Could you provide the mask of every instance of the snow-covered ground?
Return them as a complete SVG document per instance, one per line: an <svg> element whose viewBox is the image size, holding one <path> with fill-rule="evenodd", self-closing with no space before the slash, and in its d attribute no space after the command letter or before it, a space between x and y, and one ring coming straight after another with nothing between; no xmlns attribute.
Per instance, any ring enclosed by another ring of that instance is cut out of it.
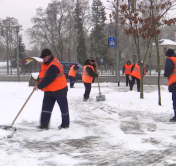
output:
<svg viewBox="0 0 176 166"><path fill-rule="evenodd" d="M39 124L43 94L41 91L35 91L19 116L14 125L18 130L14 133L0 129L0 166L169 166L176 164L176 124L168 121L173 116L171 94L167 90L167 86L162 86L162 106L158 106L158 97L157 86L144 86L145 95L145 99L140 99L139 94L136 90L136 84L133 91L129 91L129 87L127 87L122 83L119 88L115 83L101 83L102 94L106 96L106 101L99 102L95 101L98 94L97 82L92 85L91 97L92 101L83 102L82 99L84 91L84 87L82 83L76 83L74 88L68 90L68 99L70 114L70 128L66 129L58 130L57 129L61 122L60 113L60 109L56 103L51 118L50 129L44 131L36 128ZM0 103L1 101L0 122L1 125L10 125L33 89L29 87L27 82L19 83L15 82L0 82ZM5 138L11 134L12 138Z"/></svg>

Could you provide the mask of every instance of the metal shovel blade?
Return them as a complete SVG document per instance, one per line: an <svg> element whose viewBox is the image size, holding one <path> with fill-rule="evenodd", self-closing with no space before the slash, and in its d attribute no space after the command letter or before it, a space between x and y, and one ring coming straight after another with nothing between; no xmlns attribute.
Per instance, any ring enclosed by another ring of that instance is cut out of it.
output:
<svg viewBox="0 0 176 166"><path fill-rule="evenodd" d="M16 131L16 128L11 126L1 125L0 124L0 129L6 130L9 131Z"/></svg>
<svg viewBox="0 0 176 166"><path fill-rule="evenodd" d="M99 93L99 96L96 96L96 101L105 101L106 99L105 100L105 95L102 95L100 91Z"/></svg>

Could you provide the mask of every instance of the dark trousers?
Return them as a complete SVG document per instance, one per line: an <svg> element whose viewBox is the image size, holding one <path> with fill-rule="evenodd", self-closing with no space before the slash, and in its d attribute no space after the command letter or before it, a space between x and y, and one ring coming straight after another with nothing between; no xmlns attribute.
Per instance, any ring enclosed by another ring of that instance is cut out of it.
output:
<svg viewBox="0 0 176 166"><path fill-rule="evenodd" d="M173 88L172 91L172 96L173 106L175 117L176 115L176 88Z"/></svg>
<svg viewBox="0 0 176 166"><path fill-rule="evenodd" d="M84 99L88 99L91 91L91 83L84 83L85 88Z"/></svg>
<svg viewBox="0 0 176 166"><path fill-rule="evenodd" d="M137 77L132 76L132 79L130 85L130 90L133 90L133 87L136 79L137 82L137 89L139 93L140 91L140 79L136 78Z"/></svg>
<svg viewBox="0 0 176 166"><path fill-rule="evenodd" d="M126 86L128 86L129 85L130 87L130 82L129 75L126 75Z"/></svg>
<svg viewBox="0 0 176 166"><path fill-rule="evenodd" d="M73 88L74 84L76 81L76 77L70 76L69 75L70 83L70 88Z"/></svg>
<svg viewBox="0 0 176 166"><path fill-rule="evenodd" d="M69 124L69 112L67 98L67 94L59 96L57 96L59 95L55 96L51 95L53 96L47 95L45 93L43 100L42 110L41 115L41 121L40 119L41 126L46 127L49 125L50 119L52 112L55 102L56 100L59 106L61 111L62 121L61 125L64 126L70 125Z"/></svg>

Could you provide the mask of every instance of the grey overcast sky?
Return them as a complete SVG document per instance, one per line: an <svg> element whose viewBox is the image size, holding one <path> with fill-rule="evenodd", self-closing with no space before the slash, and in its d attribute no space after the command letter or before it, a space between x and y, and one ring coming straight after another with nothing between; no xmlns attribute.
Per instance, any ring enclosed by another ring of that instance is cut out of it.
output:
<svg viewBox="0 0 176 166"><path fill-rule="evenodd" d="M27 28L32 27L31 18L35 16L36 14L36 9L40 7L44 8L44 10L47 6L52 0L0 0L0 17L1 19L5 19L7 17L13 17L17 19L20 25L22 25L23 29L24 30L20 32L23 36L23 40L25 44L26 48L29 48L28 41L27 37L24 34L24 32ZM107 0L102 0L103 4L104 2L105 7L107 7L109 6L107 2ZM175 18L176 16L176 11L173 10L171 13L172 17L175 13ZM93 0L89 0L91 4ZM106 11L107 13L111 13L107 10ZM71 0L67 0L69 1Z"/></svg>
<svg viewBox="0 0 176 166"><path fill-rule="evenodd" d="M23 35L23 41L25 44L26 48L29 48L28 43L27 37L24 35L24 31L28 28L32 26L32 25L31 21L30 21L32 17L34 17L36 13L36 9L40 7L44 8L48 7L47 6L49 2L50 4L51 0L0 0L0 17L1 19L5 19L7 17L13 17L17 19L20 25L22 25L22 27L23 31L19 32Z"/></svg>

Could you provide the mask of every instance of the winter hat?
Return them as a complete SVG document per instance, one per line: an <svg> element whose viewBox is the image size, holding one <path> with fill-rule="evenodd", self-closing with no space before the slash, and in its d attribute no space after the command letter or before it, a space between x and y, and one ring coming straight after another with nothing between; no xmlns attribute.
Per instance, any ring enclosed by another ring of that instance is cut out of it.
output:
<svg viewBox="0 0 176 166"><path fill-rule="evenodd" d="M95 62L95 58L94 57L90 57L89 60L90 61Z"/></svg>
<svg viewBox="0 0 176 166"><path fill-rule="evenodd" d="M174 50L169 48L166 52L165 54L166 56L170 56L175 55L175 54Z"/></svg>
<svg viewBox="0 0 176 166"><path fill-rule="evenodd" d="M44 58L49 55L52 55L52 52L48 49L47 48L45 49L41 52L41 54L40 58Z"/></svg>
<svg viewBox="0 0 176 166"><path fill-rule="evenodd" d="M131 61L129 60L128 59L127 64L130 63L131 65Z"/></svg>

